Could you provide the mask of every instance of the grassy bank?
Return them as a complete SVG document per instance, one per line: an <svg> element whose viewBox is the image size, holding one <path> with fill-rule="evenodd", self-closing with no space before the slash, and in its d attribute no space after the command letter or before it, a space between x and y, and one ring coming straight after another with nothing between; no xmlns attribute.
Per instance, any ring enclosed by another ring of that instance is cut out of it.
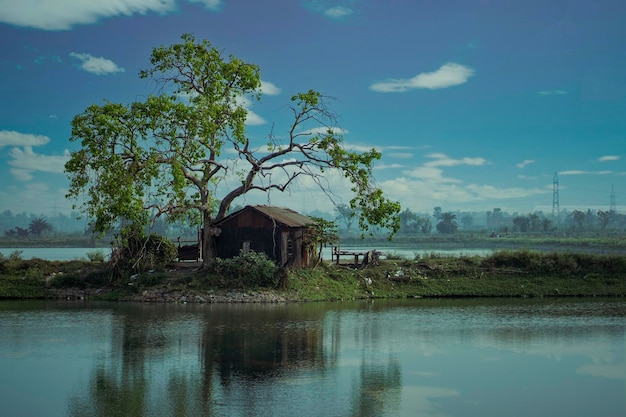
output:
<svg viewBox="0 0 626 417"><path fill-rule="evenodd" d="M433 255L417 259L382 260L379 264L363 268L325 264L313 268L290 271L281 288L256 288L238 284L228 288L228 277L208 276L206 271L187 265L172 265L161 271L153 271L122 279L112 279L105 263L80 261L54 262L37 259L23 260L17 254L0 259L0 298L28 298L83 297L114 300L155 300L154 296L141 298L147 294L160 294L158 299L163 301L183 299L194 296L203 301L206 294L253 292L271 293L282 300L295 301L312 301L366 298L453 297L536 297L559 296L626 296L626 255L597 255L582 253L545 253L530 251L500 251L486 257L448 257Z"/></svg>
<svg viewBox="0 0 626 417"><path fill-rule="evenodd" d="M362 269L354 269L329 265L320 270L305 270L294 273L298 276L289 283L304 299L319 300L331 298L373 297L394 298L421 297L535 297L560 296L626 296L626 257L617 255L599 255L567 253L543 253L527 251L501 251L487 257L444 257L435 255L416 260L390 260L381 262L378 266Z"/></svg>
<svg viewBox="0 0 626 417"><path fill-rule="evenodd" d="M545 252L557 251L562 252L572 251L577 252L600 253L626 253L626 235L622 234L606 235L582 234L539 235L521 234L502 235L497 238L490 237L485 233L472 233L466 232L447 235L441 234L402 236L395 236L392 242L384 238L371 238L361 239L357 237L347 238L341 238L342 246L364 246L382 250L386 247L397 247L410 249L429 250L462 249L528 250L539 250Z"/></svg>
<svg viewBox="0 0 626 417"><path fill-rule="evenodd" d="M95 239L92 235L76 234L56 234L58 235L37 237L38 236L16 237L10 237L6 236L0 237L0 248L53 248L57 247L96 248L106 248L110 247L110 239Z"/></svg>

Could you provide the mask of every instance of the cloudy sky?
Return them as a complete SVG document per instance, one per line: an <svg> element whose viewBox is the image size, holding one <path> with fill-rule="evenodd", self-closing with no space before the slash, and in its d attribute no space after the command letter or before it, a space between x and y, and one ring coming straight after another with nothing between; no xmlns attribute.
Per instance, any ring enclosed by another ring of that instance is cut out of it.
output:
<svg viewBox="0 0 626 417"><path fill-rule="evenodd" d="M626 9L622 0L518 0L398 1L354 0L280 0L266 1L222 0L19 0L0 0L0 209L48 214L71 209L64 197L68 183L62 166L77 145L69 142L71 119L93 103L139 101L154 91L154 85L137 77L138 70L147 68L152 47L178 42L184 32L209 41L219 50L260 66L264 89L263 101L249 108L248 136L262 145L273 128L276 135L286 128L285 110L292 93L314 89L336 99L331 104L345 133L346 146L356 149L377 148L384 153L375 170L376 179L389 196L415 212L431 212L436 205L445 210L490 210L496 207L509 212L552 211L553 175L558 172L560 207L608 209L612 188L620 211L626 206ZM285 195L262 196L261 202L288 206L307 213L316 208L331 210L328 202L309 184L301 183ZM252 195L237 204L257 203ZM338 184L339 203L343 194Z"/></svg>

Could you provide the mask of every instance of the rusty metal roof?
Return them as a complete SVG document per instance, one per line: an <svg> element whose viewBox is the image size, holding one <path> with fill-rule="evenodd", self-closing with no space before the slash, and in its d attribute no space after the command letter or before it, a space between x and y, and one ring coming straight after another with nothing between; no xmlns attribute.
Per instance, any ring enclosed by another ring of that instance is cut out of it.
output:
<svg viewBox="0 0 626 417"><path fill-rule="evenodd" d="M262 205L249 206L250 207L283 224L290 227L302 227L316 223L313 220L293 210L286 208Z"/></svg>
<svg viewBox="0 0 626 417"><path fill-rule="evenodd" d="M304 227L315 223L315 221L291 209L287 208L263 205L249 205L238 211L233 213L221 220L218 224L229 218L231 218L244 211L250 209L255 210L276 221L277 222L289 227Z"/></svg>

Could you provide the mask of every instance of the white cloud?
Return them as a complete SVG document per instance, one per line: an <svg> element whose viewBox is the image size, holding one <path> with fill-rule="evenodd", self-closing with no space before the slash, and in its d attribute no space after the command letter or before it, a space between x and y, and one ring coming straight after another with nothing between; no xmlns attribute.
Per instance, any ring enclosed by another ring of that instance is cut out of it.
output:
<svg viewBox="0 0 626 417"><path fill-rule="evenodd" d="M559 175L567 176L578 175L606 175L611 174L614 172L612 171L595 171L575 170L565 170L567 171L563 171L559 172Z"/></svg>
<svg viewBox="0 0 626 417"><path fill-rule="evenodd" d="M15 147L11 149L10 154L11 159L8 163L11 168L12 173L18 180L28 180L32 179L32 172L63 173L65 164L69 159L69 152L66 150L63 155L43 155L35 153L30 145L22 148Z"/></svg>
<svg viewBox="0 0 626 417"><path fill-rule="evenodd" d="M532 160L525 160L515 165L519 168L523 168L530 164L534 163L536 161Z"/></svg>
<svg viewBox="0 0 626 417"><path fill-rule="evenodd" d="M136 14L144 14L153 13L164 14L176 10L176 0L92 0L86 1L64 0L0 0L0 22L17 26L28 27L45 30L68 30L77 25L95 23L102 19L117 16L130 16ZM219 3L219 1L205 0L205 4Z"/></svg>
<svg viewBox="0 0 626 417"><path fill-rule="evenodd" d="M448 209L482 209L486 205L495 204L494 200L502 202L507 200L526 199L535 196L547 195L552 192L550 186L543 188L526 188L518 187L502 188L487 184L464 184L459 179L445 177L440 169L429 167L419 167L410 171L404 171L405 176L386 180L380 184L387 197L401 202L404 207L409 207L415 211L428 211L437 206L444 206ZM519 203L514 206L519 208Z"/></svg>
<svg viewBox="0 0 626 417"><path fill-rule="evenodd" d="M236 104L245 108L247 112L245 124L249 126L255 126L262 125L266 123L266 121L263 117L251 110L252 102L251 100L247 98L239 95L236 99Z"/></svg>
<svg viewBox="0 0 626 417"><path fill-rule="evenodd" d="M68 213L72 210L72 201L66 199L67 189L64 182L59 181L59 184L44 183L38 182L23 182L10 184L6 189L0 190L0 200L2 203L2 210L10 210L15 213L23 212L41 214L50 213L53 209L55 213L61 212Z"/></svg>
<svg viewBox="0 0 626 417"><path fill-rule="evenodd" d="M189 2L196 3L200 3L204 5L207 9L216 11L219 10L222 4L222 0L188 0Z"/></svg>
<svg viewBox="0 0 626 417"><path fill-rule="evenodd" d="M478 157L472 158L466 157L459 159L454 159L450 158L446 155L441 153L432 153L426 156L435 160L426 163L423 165L430 167L444 166L448 167L461 165L480 166L486 164L486 160L482 158Z"/></svg>
<svg viewBox="0 0 626 417"><path fill-rule="evenodd" d="M332 134L339 135L344 135L348 133L348 130L337 127L332 128L326 127L319 127L300 132L299 134L304 135L326 135L330 129ZM354 149L351 146L350 149ZM366 149L370 150L371 148Z"/></svg>
<svg viewBox="0 0 626 417"><path fill-rule="evenodd" d="M351 9L344 6L337 6L325 10L324 13L327 17L329 17L333 19L340 19L347 16L351 15L353 12Z"/></svg>
<svg viewBox="0 0 626 417"><path fill-rule="evenodd" d="M95 57L86 53L77 53L73 52L68 55L81 61L82 61L80 68L88 72L98 75L102 75L113 74L121 72L125 72L125 69L120 67L112 61L103 57Z"/></svg>
<svg viewBox="0 0 626 417"><path fill-rule="evenodd" d="M266 123L266 120L258 114L253 111L247 108L247 112L245 124L249 126L257 126L262 125Z"/></svg>
<svg viewBox="0 0 626 417"><path fill-rule="evenodd" d="M538 92L538 94L544 96L563 95L567 94L567 91L559 89L554 89L556 90L543 90Z"/></svg>
<svg viewBox="0 0 626 417"><path fill-rule="evenodd" d="M433 72L419 74L412 78L406 79L392 79L385 81L372 84L369 89L378 92L404 92L416 89L435 89L446 88L462 84L468 81L469 78L474 75L475 71L467 66L455 63L446 63L437 70Z"/></svg>
<svg viewBox="0 0 626 417"><path fill-rule="evenodd" d="M33 179L33 177L30 171L22 169L10 169L11 174L19 181L25 182Z"/></svg>
<svg viewBox="0 0 626 417"><path fill-rule="evenodd" d="M277 95L281 94L282 90L274 84L270 82L262 80L261 81L261 85L260 90L262 94L271 95Z"/></svg>
<svg viewBox="0 0 626 417"><path fill-rule="evenodd" d="M403 165L395 163L393 164L375 164L374 167L375 170L380 170L393 169L404 168L404 165Z"/></svg>
<svg viewBox="0 0 626 417"><path fill-rule="evenodd" d="M417 167L409 171L404 171L404 174L422 180L439 183L460 183L461 181L457 179L451 178L447 178L443 176L443 170L439 168L434 167L425 165Z"/></svg>
<svg viewBox="0 0 626 417"><path fill-rule="evenodd" d="M606 155L597 159L598 162L601 162L616 161L622 158L621 157L616 155Z"/></svg>
<svg viewBox="0 0 626 417"><path fill-rule="evenodd" d="M0 133L0 148L7 146L39 146L47 144L50 140L47 136L28 134L21 133L14 131L10 131L2 130Z"/></svg>
<svg viewBox="0 0 626 417"><path fill-rule="evenodd" d="M524 188L518 187L500 188L489 185L468 184L467 189L475 194L478 199L491 199L498 200L530 197L536 195L552 192L552 189L542 188Z"/></svg>

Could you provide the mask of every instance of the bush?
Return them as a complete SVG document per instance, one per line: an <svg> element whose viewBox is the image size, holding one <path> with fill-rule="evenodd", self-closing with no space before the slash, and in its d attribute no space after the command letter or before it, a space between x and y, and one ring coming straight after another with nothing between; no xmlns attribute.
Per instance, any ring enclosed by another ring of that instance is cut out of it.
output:
<svg viewBox="0 0 626 417"><path fill-rule="evenodd" d="M106 258L105 253L101 250L96 250L88 252L86 254L88 258L91 262L104 262Z"/></svg>
<svg viewBox="0 0 626 417"><path fill-rule="evenodd" d="M111 266L115 275L122 276L162 268L175 260L178 255L176 245L164 237L157 234L151 234L147 237L143 236L130 230L123 238L118 248L115 248L111 256Z"/></svg>
<svg viewBox="0 0 626 417"><path fill-rule="evenodd" d="M0 253L0 273L13 273L20 269L20 268L23 263L22 255L22 251L16 250L11 253L8 257L6 257Z"/></svg>
<svg viewBox="0 0 626 417"><path fill-rule="evenodd" d="M265 253L259 253L252 251L244 252L242 250L239 256L227 259L215 258L208 263L209 283L220 288L231 288L240 287L244 288L257 287L276 287L280 280L279 268L268 258Z"/></svg>

